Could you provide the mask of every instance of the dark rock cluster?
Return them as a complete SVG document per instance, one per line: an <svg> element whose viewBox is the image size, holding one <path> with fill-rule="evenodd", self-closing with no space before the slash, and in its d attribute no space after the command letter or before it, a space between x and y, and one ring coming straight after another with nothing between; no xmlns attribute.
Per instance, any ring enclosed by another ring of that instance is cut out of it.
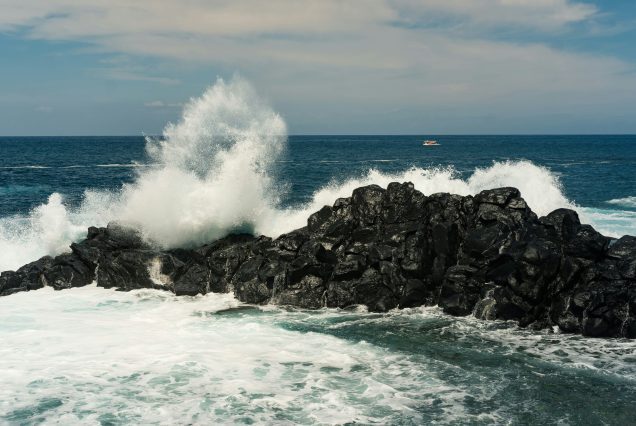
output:
<svg viewBox="0 0 636 426"><path fill-rule="evenodd" d="M313 309L324 307L345 307L362 304L372 311L437 304L451 315L473 315L483 319L517 320L521 326L540 328L557 326L564 332L593 336L636 337L636 237L609 238L582 224L575 211L560 209L538 219L514 187L484 191L474 197L443 194L424 195L408 183L392 183L386 189L373 185L356 189L351 197L338 199L333 206L326 206L309 217L307 226L274 239L241 234L232 235L195 249L162 250L145 241L137 231L114 224L104 228L90 228L86 240L71 245L71 253L42 259L0 276L0 295L50 286L57 289L81 286L97 281L98 286L123 290L142 288L166 289L180 295L193 295L211 292L233 292L240 301L256 304L271 303Z"/></svg>

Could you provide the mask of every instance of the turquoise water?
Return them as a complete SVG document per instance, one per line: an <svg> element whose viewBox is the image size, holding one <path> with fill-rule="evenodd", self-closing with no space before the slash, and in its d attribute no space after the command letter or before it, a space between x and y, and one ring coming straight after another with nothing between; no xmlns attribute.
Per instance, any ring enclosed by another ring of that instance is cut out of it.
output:
<svg viewBox="0 0 636 426"><path fill-rule="evenodd" d="M385 185L392 181L411 181L423 193L450 192L466 195L495 187L516 186L536 214L544 215L557 208L565 207L577 210L583 222L591 224L604 234L615 237L636 232L636 136L439 136L440 146L422 147L423 136L292 136L288 138L256 138L227 157L217 157L233 142L222 136L208 146L203 138L168 140L150 155L145 152L146 142L143 137L0 138L0 248L0 270L13 269L47 254L57 254L66 249L71 241L82 239L88 226L104 226L110 219L142 224L153 239L168 246L195 245L222 236L241 223L252 223L256 232L272 236L304 226L307 216L339 197L349 196L355 187L375 183ZM197 134L201 123L187 123L185 135Z"/></svg>
<svg viewBox="0 0 636 426"><path fill-rule="evenodd" d="M435 307L371 314L362 307L349 311L325 310L312 312L274 307L243 306L229 294L178 298L158 291L116 292L92 286L60 292L47 289L0 298L0 424L486 424L632 424L636 416L636 342L620 339L594 339L518 329L514 324L445 316ZM517 185L532 208L542 215L557 207L575 208L583 219L610 235L636 234L636 136L438 136L441 146L429 148L421 146L423 136L293 136L274 153L262 143L222 161L196 150L194 157L210 164L210 175L197 176L197 168L146 155L142 137L104 138L0 138L0 269L12 269L43 255L63 252L71 241L83 238L87 226L123 217L139 220L168 245L184 242L174 237L213 228L217 234L231 231L235 214L269 235L302 225L308 213L363 184L410 180L425 193L447 191L469 194L494 186ZM201 212L183 223L180 217Z"/></svg>
<svg viewBox="0 0 636 426"><path fill-rule="evenodd" d="M158 291L118 292L91 287L59 292L45 289L35 298L28 293L0 299L0 332L3 338L0 399L0 422L27 424L140 424L261 424L584 424L630 424L636 416L636 358L634 342L615 339L596 339L525 331L507 323L448 317L435 308L421 308L383 314L330 310L312 312L272 307L244 307L227 295L177 298Z"/></svg>

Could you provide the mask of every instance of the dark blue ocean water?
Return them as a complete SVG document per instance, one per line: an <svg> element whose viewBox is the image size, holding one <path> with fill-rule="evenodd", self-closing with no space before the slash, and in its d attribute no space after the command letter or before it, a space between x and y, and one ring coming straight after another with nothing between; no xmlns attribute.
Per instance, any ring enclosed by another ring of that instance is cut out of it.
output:
<svg viewBox="0 0 636 426"><path fill-rule="evenodd" d="M461 178L469 177L477 167L489 167L495 161L524 159L548 168L559 177L566 197L581 206L605 209L636 209L636 204L607 202L636 196L636 136L290 136L285 154L274 172L279 182L287 184L291 188L283 202L290 204L307 201L313 192L333 180L339 181L361 175L371 168L388 173L400 172L412 166L424 168L453 166ZM77 203L86 188L118 189L122 184L133 180L137 169L131 163L147 163L144 137L36 137L20 138L2 137L0 144L0 216L23 213L42 203L55 191L65 194L68 203ZM441 147L422 147L421 140L430 138L439 139Z"/></svg>
<svg viewBox="0 0 636 426"><path fill-rule="evenodd" d="M175 297L160 291L119 292L91 286L57 292L47 288L0 299L0 423L15 424L474 424L544 425L548 424L633 425L636 414L636 342L623 339L595 339L519 329L515 324L450 317L431 307L377 314L345 310L302 311L280 307L243 307L230 295L209 294L203 297ZM355 177L414 179L429 192L456 187L469 194L489 186L519 185L533 208L556 208L568 202L605 231L620 235L636 231L636 136L428 136L292 136L272 171L276 187L287 188L282 203L289 206L310 201L317 190ZM79 205L86 189L110 190L114 193L149 169L143 137L0 138L0 270L14 268L43 255L66 249L70 240L81 238L100 212L67 209L57 201L38 209L56 191L70 207ZM182 188L181 181L157 195L171 202L158 204L167 211ZM161 221L164 214L142 204L142 215ZM222 209L233 195L231 187L214 209ZM438 138L440 146L422 147L422 139ZM448 174L426 171L451 167L458 181ZM107 209L109 204L101 202L96 209ZM175 227L174 222L161 222L164 227ZM368 177L370 168L379 172Z"/></svg>

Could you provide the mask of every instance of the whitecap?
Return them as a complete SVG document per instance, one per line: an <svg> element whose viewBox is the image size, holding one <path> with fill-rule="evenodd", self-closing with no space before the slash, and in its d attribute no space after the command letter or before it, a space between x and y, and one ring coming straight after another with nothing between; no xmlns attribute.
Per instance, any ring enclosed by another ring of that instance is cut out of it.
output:
<svg viewBox="0 0 636 426"><path fill-rule="evenodd" d="M606 201L609 204L618 205L623 207L636 208L636 196L628 196L628 197L613 199Z"/></svg>
<svg viewBox="0 0 636 426"><path fill-rule="evenodd" d="M449 386L432 373L420 372L413 374L417 367L408 357L362 342L350 342L325 334L291 331L277 326L277 318L236 310L241 303L226 293L180 298L158 291L146 290L124 293L90 286L61 292L45 289L0 299L0 327L3 385L0 389L0 419L36 422L44 418L59 419L66 424L104 422L110 418L113 422L156 423L235 423L247 418L258 423L307 423L328 424L384 422L406 418L421 422L421 415L415 410L442 398L448 406L448 415L461 414L465 391ZM35 409L46 403L46 411Z"/></svg>
<svg viewBox="0 0 636 426"><path fill-rule="evenodd" d="M28 215L0 219L0 270L12 269L45 255L55 255L67 250L70 242L81 239L89 226L103 226L114 220L140 227L147 238L164 247L194 246L219 238L236 229L274 237L306 225L308 216L326 205L331 205L337 198L349 196L359 186L375 184L385 187L391 182L412 182L417 189L427 195L442 192L464 195L476 194L482 190L505 186L517 187L528 204L540 216L558 208L573 208L580 212L583 219L611 235L634 231L628 217L615 228L605 216L581 208L565 196L559 177L551 170L528 161L495 161L489 167L475 168L466 179L452 167L410 168L401 172L387 173L371 168L357 177L333 181L315 192L308 203L290 208L279 207L289 185L273 180L273 173L286 147L286 125L282 118L269 107L246 81L237 78L229 82L219 80L198 98L193 98L184 108L181 121L167 125L161 138L147 138L148 163L123 163L101 164L97 167L122 167L135 169L136 177L117 192L87 190L79 207L68 207L62 194L52 193L47 203L37 207Z"/></svg>
<svg viewBox="0 0 636 426"><path fill-rule="evenodd" d="M50 168L50 166L38 165L23 165L19 166L4 166L0 167L2 169L46 169Z"/></svg>

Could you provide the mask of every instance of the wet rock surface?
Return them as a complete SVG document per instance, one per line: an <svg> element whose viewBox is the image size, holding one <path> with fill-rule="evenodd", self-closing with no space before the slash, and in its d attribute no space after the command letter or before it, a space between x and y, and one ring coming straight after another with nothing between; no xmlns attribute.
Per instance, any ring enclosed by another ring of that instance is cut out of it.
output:
<svg viewBox="0 0 636 426"><path fill-rule="evenodd" d="M339 199L309 217L307 226L274 239L243 234L232 235L195 249L162 250L145 241L139 232L113 223L105 228L89 228L86 240L71 245L71 253L42 259L0 275L0 296L50 286L56 289L84 286L96 281L98 286L126 290L141 288L165 289L179 295L193 295L211 292L232 292L243 302L257 304L274 303L312 309L363 304L373 311L437 304L452 316L474 314L477 318L515 320L521 325L539 329L556 326L564 332L603 337L636 337L636 237L630 236L614 239L601 235L590 226L581 224L576 212L561 208L540 219L531 211L516 188L501 188L466 197L448 194L423 195L409 183L392 183L386 189L373 185L356 189L351 197Z"/></svg>

